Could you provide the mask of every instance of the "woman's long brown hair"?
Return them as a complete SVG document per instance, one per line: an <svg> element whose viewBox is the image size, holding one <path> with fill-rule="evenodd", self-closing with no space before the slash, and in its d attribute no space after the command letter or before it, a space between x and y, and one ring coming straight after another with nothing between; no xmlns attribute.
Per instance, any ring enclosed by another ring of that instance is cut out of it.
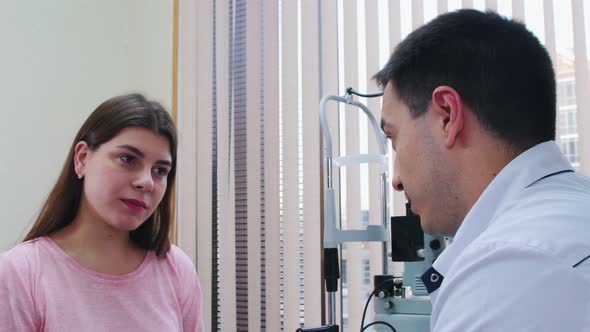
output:
<svg viewBox="0 0 590 332"><path fill-rule="evenodd" d="M115 137L122 130L129 127L140 127L148 129L159 135L165 136L169 140L172 165L167 177L167 187L162 200L154 212L140 227L130 232L130 238L140 247L147 250L154 250L159 257L166 254L170 247L169 235L171 222L171 192L175 179L177 143L177 133L173 121L167 111L158 102L150 101L140 94L130 94L112 98L101 104L88 118L80 129L73 142L59 177L43 206L32 228L23 240L26 241L51 234L63 228L72 222L78 211L83 191L83 180L78 179L74 169L74 152L76 144L81 141L85 141L91 150L96 150L99 146Z"/></svg>

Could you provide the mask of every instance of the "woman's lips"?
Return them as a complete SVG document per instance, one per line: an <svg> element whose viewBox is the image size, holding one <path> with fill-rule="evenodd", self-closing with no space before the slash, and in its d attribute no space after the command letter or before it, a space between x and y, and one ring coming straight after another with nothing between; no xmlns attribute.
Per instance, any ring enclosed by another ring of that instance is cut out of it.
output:
<svg viewBox="0 0 590 332"><path fill-rule="evenodd" d="M147 208L145 203L141 201L132 199L124 199L120 200L127 206L127 208L134 212L140 212L146 209Z"/></svg>

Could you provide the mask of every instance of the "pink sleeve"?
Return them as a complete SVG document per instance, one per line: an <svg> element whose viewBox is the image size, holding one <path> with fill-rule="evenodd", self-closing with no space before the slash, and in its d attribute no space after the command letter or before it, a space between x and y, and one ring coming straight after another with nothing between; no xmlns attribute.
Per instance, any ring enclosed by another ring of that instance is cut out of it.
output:
<svg viewBox="0 0 590 332"><path fill-rule="evenodd" d="M204 331L203 311L202 300L202 292L195 268L190 258L178 248L174 247L176 259L176 263L180 276L181 283L180 288L182 290L180 296L180 301L183 323L183 332L200 332Z"/></svg>
<svg viewBox="0 0 590 332"><path fill-rule="evenodd" d="M14 251L10 251L5 253L0 254L0 300L0 332L8 332L19 331L26 332L38 330L38 319L33 298L33 285L32 270L29 258Z"/></svg>
<svg viewBox="0 0 590 332"><path fill-rule="evenodd" d="M188 332L200 332L204 331L204 326L202 308L202 295L198 279L196 273L194 273L192 280L187 280L187 284L192 284L192 287L187 287L187 291L183 294L182 294L184 302L182 303L183 331Z"/></svg>

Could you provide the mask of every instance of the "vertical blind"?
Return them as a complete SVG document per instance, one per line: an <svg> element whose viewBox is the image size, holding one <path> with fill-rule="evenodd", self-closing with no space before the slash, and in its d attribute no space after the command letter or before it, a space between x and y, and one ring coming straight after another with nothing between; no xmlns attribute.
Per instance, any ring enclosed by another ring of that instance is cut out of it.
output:
<svg viewBox="0 0 590 332"><path fill-rule="evenodd" d="M377 87L371 78L386 62L392 49L407 34L440 13L461 8L492 10L525 22L547 47L555 66L558 85L558 120L557 141L575 167L590 175L590 144L586 135L589 123L588 98L589 93L585 14L588 10L582 0L561 1L425 0L374 1L352 0L198 0L179 2L178 101L178 124L180 136L178 175L178 242L195 262L203 290L206 331L294 331L301 326L318 326L324 324L326 300L321 279L321 263L324 168L321 131L319 125L319 100L325 94L342 95L348 86L367 92L377 92ZM381 249L378 243L356 243L342 245L342 283L337 304L337 320L348 331L360 326L363 305L371 289L371 276L381 273ZM334 171L334 188L338 194L336 214L344 229L358 229L381 222L378 171L374 166L354 166ZM356 110L345 105L327 104L327 113L335 150L342 154L375 153L377 148L367 122ZM404 196L397 192L390 195L391 216L403 214ZM361 99L380 118L380 99ZM389 273L401 274L400 266L391 265Z"/></svg>

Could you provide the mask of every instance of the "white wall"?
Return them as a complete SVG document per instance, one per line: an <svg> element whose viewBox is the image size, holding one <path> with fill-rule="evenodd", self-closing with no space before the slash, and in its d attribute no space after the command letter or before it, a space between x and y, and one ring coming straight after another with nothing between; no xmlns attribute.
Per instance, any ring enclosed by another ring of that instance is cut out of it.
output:
<svg viewBox="0 0 590 332"><path fill-rule="evenodd" d="M134 91L145 93L151 99L157 100L170 110L172 87L172 58L173 0L103 0L99 1L79 0L10 0L0 2L0 160L0 251L6 250L15 244L32 223L43 201L57 178L75 134L87 116L103 101L113 96Z"/></svg>

